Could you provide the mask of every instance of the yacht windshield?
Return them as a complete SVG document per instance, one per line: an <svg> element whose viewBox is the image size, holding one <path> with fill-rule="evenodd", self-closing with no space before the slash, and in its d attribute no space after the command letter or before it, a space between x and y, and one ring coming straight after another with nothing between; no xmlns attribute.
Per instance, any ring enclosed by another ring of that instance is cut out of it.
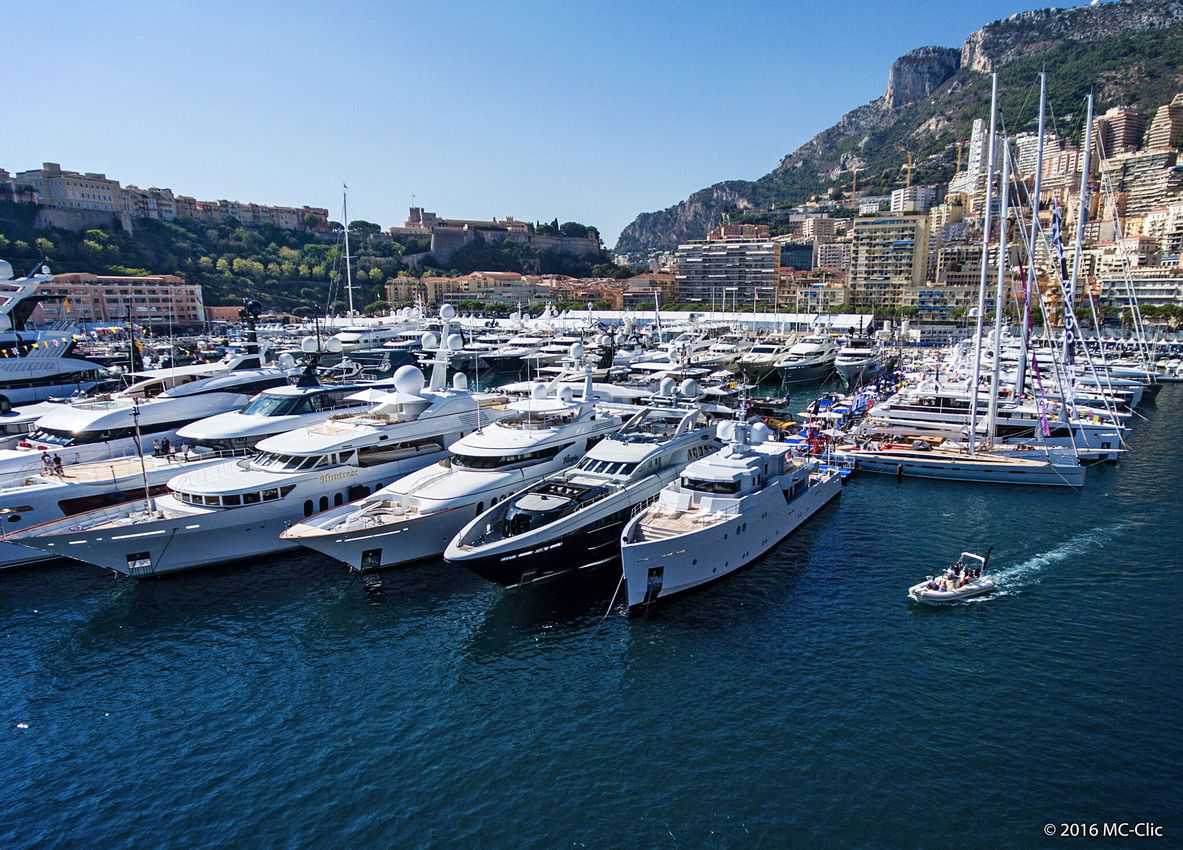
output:
<svg viewBox="0 0 1183 850"><path fill-rule="evenodd" d="M452 453L451 462L453 466L461 469L482 470L494 469L513 465L537 463L555 457L558 453L573 444L568 444L541 449L532 452L491 456L481 456Z"/></svg>
<svg viewBox="0 0 1183 850"><path fill-rule="evenodd" d="M292 415L298 413L304 405L305 398L297 396L296 397L272 395L264 393L254 398L243 411L245 415L268 416L275 416Z"/></svg>
<svg viewBox="0 0 1183 850"><path fill-rule="evenodd" d="M289 472L305 470L337 465L338 461L338 454L302 456L268 452L259 452L252 461L252 466L257 469L275 472Z"/></svg>

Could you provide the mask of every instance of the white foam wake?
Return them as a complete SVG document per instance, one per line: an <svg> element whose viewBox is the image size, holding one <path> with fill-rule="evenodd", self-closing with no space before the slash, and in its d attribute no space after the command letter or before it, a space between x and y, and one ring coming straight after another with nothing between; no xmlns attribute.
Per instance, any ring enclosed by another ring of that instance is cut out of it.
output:
<svg viewBox="0 0 1183 850"><path fill-rule="evenodd" d="M1035 555L1016 565L993 572L994 579L1000 588L1013 589L1022 585L1037 582L1041 573L1048 568L1067 559L1085 554L1090 550L1112 542L1119 534L1136 524L1131 521L1122 521L1081 533L1046 551Z"/></svg>

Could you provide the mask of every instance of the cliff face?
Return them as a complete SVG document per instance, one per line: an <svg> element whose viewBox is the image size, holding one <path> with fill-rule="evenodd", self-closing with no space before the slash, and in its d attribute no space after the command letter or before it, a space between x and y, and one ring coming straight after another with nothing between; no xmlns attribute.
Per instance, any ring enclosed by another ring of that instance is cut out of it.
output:
<svg viewBox="0 0 1183 850"><path fill-rule="evenodd" d="M897 59L891 66L884 103L887 108L899 108L929 96L959 69L962 55L957 49L932 46L914 50Z"/></svg>
<svg viewBox="0 0 1183 850"><path fill-rule="evenodd" d="M988 73L1012 60L1044 50L1051 44L1064 41L1096 41L1126 33L1167 29L1183 22L1183 3L1178 0L1122 0L1117 2L1079 7L1067 10L1054 8L1018 13L1003 20L994 22L972 33L962 45L960 63L962 67L981 73Z"/></svg>
<svg viewBox="0 0 1183 850"><path fill-rule="evenodd" d="M1125 0L1065 10L1048 9L1023 13L989 24L970 35L960 49L927 46L910 52L893 63L884 95L845 114L839 121L785 156L771 172L755 181L724 181L662 211L641 214L621 232L616 252L636 254L673 249L680 241L703 238L723 212L798 203L821 191L849 189L853 172L857 170L859 187L884 191L898 184L899 168L909 152L915 157L917 182L947 180L954 168L954 141L968 139L969 122L984 114L989 85L983 74L1000 69L1003 86L1027 86L1045 63L1049 72L1049 91L1061 101L1052 105L1058 115L1074 112L1089 85L1097 84L1100 109L1118 102L1167 102L1183 85L1183 0Z"/></svg>

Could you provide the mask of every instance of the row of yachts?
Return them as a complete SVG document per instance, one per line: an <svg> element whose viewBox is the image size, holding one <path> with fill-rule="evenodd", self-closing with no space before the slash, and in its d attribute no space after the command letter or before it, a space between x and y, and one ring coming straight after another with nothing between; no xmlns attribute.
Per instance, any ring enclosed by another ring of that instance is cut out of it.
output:
<svg viewBox="0 0 1183 850"><path fill-rule="evenodd" d="M0 491L3 564L12 565L65 556L139 579L234 561L256 561L303 546L360 570L395 567L441 556L503 586L532 585L622 562L630 609L715 579L761 556L840 491L840 475L816 459L797 455L762 422L748 422L742 398L737 409L711 402L694 380L665 376L645 399L594 379L594 367L577 346L567 352L575 368L554 378L537 378L486 392L470 387L465 372L448 369L465 344L460 334L449 333L452 313L445 307L442 338L422 338L429 376L418 365L402 365L388 383L359 386L320 385L306 368L293 382L281 367L234 369L171 387L155 398L135 398L145 388L134 385L121 397L62 406L76 412L134 411L137 452L88 462L82 445L48 448L56 419L48 412L28 445L1 453L0 463L42 463L8 478ZM193 395L214 395L249 373L249 381L274 380L237 407L168 432L154 431L153 409ZM59 470L45 457L76 451Z"/></svg>

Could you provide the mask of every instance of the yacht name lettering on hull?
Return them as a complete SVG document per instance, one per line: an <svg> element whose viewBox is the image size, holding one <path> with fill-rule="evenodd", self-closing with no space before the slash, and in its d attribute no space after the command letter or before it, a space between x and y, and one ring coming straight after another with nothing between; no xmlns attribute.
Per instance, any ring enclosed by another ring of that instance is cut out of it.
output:
<svg viewBox="0 0 1183 850"><path fill-rule="evenodd" d="M356 477L358 471L352 470L344 470L336 472L327 472L322 474L319 478L321 483L327 483L344 480L349 478Z"/></svg>

